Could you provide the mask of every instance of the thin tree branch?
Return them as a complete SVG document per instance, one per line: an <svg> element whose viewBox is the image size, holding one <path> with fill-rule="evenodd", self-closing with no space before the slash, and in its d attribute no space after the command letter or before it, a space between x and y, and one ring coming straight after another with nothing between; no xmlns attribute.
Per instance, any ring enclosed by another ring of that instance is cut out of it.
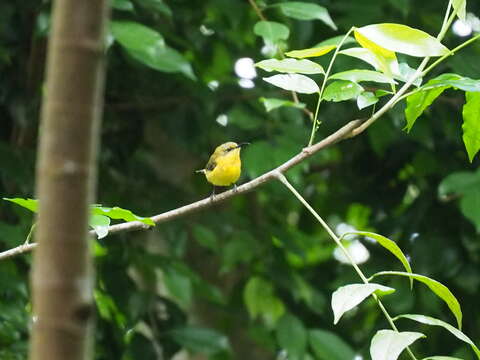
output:
<svg viewBox="0 0 480 360"><path fill-rule="evenodd" d="M335 144L344 139L352 137L352 132L364 123L365 119L358 119L349 122L338 130L314 145L305 148L294 157L272 170L234 189L222 193L217 195L212 199L209 197L205 199L150 217L157 225L210 207L233 197L253 190L264 183L275 179L278 172L283 173L318 152ZM109 234L127 231L141 230L150 228L151 227L139 221L134 221L113 225L108 228ZM33 243L16 247L0 253L0 260L8 258L29 252L35 248L37 244ZM89 232L93 235L93 231Z"/></svg>

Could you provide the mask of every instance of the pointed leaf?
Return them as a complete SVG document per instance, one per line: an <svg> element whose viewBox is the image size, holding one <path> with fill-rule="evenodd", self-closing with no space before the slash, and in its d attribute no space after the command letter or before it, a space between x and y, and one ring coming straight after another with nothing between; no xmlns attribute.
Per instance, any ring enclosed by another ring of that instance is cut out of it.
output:
<svg viewBox="0 0 480 360"><path fill-rule="evenodd" d="M323 98L327 101L339 102L355 98L359 95L364 91L363 87L353 82L349 81L341 80L333 82L327 86L323 94Z"/></svg>
<svg viewBox="0 0 480 360"><path fill-rule="evenodd" d="M98 215L103 215L108 217L112 219L119 219L123 220L127 222L132 221L139 221L151 226L155 226L155 224L151 218L147 217L143 217L136 215L129 210L118 207L114 207L92 206L91 209L91 214Z"/></svg>
<svg viewBox="0 0 480 360"><path fill-rule="evenodd" d="M328 53L332 50L336 48L336 45L326 45L324 46L310 48L299 50L294 50L290 51L285 54L286 55L290 57L298 58L317 57L322 56Z"/></svg>
<svg viewBox="0 0 480 360"><path fill-rule="evenodd" d="M407 123L405 129L409 133L416 121L423 113L433 102L436 98L442 94L444 90L450 86L444 86L442 87L437 87L433 89L422 91L417 92L407 97L407 105L405 109L405 114Z"/></svg>
<svg viewBox="0 0 480 360"><path fill-rule="evenodd" d="M8 201L14 203L31 211L35 213L39 212L38 211L38 201L37 199L23 198L3 198L3 200Z"/></svg>
<svg viewBox="0 0 480 360"><path fill-rule="evenodd" d="M463 131L463 139L469 158L470 162L472 162L475 156L480 149L480 92L466 92L466 104L464 105L462 113L463 117L463 123L462 127Z"/></svg>
<svg viewBox="0 0 480 360"><path fill-rule="evenodd" d="M362 34L355 29L354 34L355 38L360 45L364 48L368 49L376 58L379 64L379 69L384 73L390 77L393 77L393 74L399 73L399 67L395 52L391 51L372 41Z"/></svg>
<svg viewBox="0 0 480 360"><path fill-rule="evenodd" d="M280 107L292 107L300 109L306 108L304 103L294 103L296 102L281 99L273 98L267 98L261 97L259 100L263 103L265 107L267 112L269 112Z"/></svg>
<svg viewBox="0 0 480 360"><path fill-rule="evenodd" d="M339 288L332 294L331 305L334 315L334 324L337 324L343 314L356 306L373 293L381 295L393 293L395 289L381 285L372 283L367 284L361 283L363 284L351 284Z"/></svg>
<svg viewBox="0 0 480 360"><path fill-rule="evenodd" d="M322 66L316 63L309 60L285 59L280 60L274 59L269 59L258 62L254 65L268 72L275 71L287 73L294 73L313 74L324 73L324 70Z"/></svg>
<svg viewBox="0 0 480 360"><path fill-rule="evenodd" d="M366 91L362 93L357 97L357 105L360 110L361 110L374 104L378 102L379 98L375 96L375 94L371 92L367 91Z"/></svg>
<svg viewBox="0 0 480 360"><path fill-rule="evenodd" d="M353 234L367 237L375 240L383 247L387 250L391 252L402 264L407 272L412 273L412 270L409 261L400 248L394 241L382 235L370 232L351 232L343 235L345 236L349 234ZM413 281L414 280L410 279L411 286L413 286Z"/></svg>
<svg viewBox="0 0 480 360"><path fill-rule="evenodd" d="M303 75L295 74L286 74L282 75L276 75L262 79L265 81L283 89L296 92L301 93L307 94L318 93L320 90L317 84L311 79Z"/></svg>
<svg viewBox="0 0 480 360"><path fill-rule="evenodd" d="M254 29L255 34L262 37L265 43L276 43L280 40L287 40L289 36L290 32L289 28L283 24L277 22L269 21L260 21L255 24Z"/></svg>
<svg viewBox="0 0 480 360"><path fill-rule="evenodd" d="M379 330L372 339L370 348L370 352L372 360L397 360L399 356L405 348L420 338L426 337L424 334L416 332L399 332L392 330Z"/></svg>
<svg viewBox="0 0 480 360"><path fill-rule="evenodd" d="M355 35L360 34L374 43L388 50L418 57L435 56L441 56L446 54L450 51L434 37L425 32L402 24L386 23L374 24L355 29Z"/></svg>
<svg viewBox="0 0 480 360"><path fill-rule="evenodd" d="M466 0L452 0L452 5L454 9L454 13L457 15L460 20L465 21L466 19Z"/></svg>
<svg viewBox="0 0 480 360"><path fill-rule="evenodd" d="M438 326L442 327L459 339L470 345L479 359L480 359L480 351L470 338L461 331L449 324L441 320L431 317L423 315L413 314L403 314L405 315L400 315L394 318L395 322L398 319L404 318L419 322L425 324L434 326Z"/></svg>
<svg viewBox="0 0 480 360"><path fill-rule="evenodd" d="M391 271L384 271L375 274L370 278L373 278L382 275L393 275L409 277L421 282L428 286L433 292L445 302L457 320L458 328L461 329L462 325L462 313L460 305L457 299L447 287L439 282L428 277L422 275L411 273Z"/></svg>
<svg viewBox="0 0 480 360"><path fill-rule="evenodd" d="M274 5L280 7L283 14L289 17L300 20L314 20L318 19L330 27L334 30L337 30L337 28L330 16L327 9L319 5L312 3L290 1Z"/></svg>
<svg viewBox="0 0 480 360"><path fill-rule="evenodd" d="M348 80L356 83L366 81L382 83L397 83L393 79L379 72L368 70L353 69L355 70L350 70L334 74L328 78L331 79L335 79Z"/></svg>

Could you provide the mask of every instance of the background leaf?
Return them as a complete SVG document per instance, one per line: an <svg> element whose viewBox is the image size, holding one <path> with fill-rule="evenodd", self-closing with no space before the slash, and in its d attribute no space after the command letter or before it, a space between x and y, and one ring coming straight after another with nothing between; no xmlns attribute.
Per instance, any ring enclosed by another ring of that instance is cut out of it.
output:
<svg viewBox="0 0 480 360"><path fill-rule="evenodd" d="M300 20L314 20L318 19L333 29L334 30L338 30L335 24L332 20L326 8L316 4L312 3L302 2L290 1L285 3L276 4L276 6L279 6L284 14L289 17Z"/></svg>

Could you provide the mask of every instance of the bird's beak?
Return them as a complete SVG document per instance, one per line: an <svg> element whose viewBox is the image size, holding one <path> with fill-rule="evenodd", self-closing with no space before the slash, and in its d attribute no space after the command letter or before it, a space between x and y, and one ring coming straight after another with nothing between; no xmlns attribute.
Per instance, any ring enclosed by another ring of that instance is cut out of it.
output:
<svg viewBox="0 0 480 360"><path fill-rule="evenodd" d="M248 142L244 142L240 143L236 146L239 148L241 148L242 147L251 144Z"/></svg>

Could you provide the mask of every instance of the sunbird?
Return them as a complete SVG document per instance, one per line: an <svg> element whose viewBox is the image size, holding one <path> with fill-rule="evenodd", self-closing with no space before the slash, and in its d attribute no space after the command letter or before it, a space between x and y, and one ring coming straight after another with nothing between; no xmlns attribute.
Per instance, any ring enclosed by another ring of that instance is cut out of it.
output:
<svg viewBox="0 0 480 360"><path fill-rule="evenodd" d="M204 169L198 170L197 171L205 174L207 181L214 186L211 197L215 196L215 186L229 186L233 184L236 188L235 182L239 179L241 172L241 166L240 151L242 146L249 144L250 143L242 143L238 144L234 142L227 142L218 146L210 157L209 160Z"/></svg>

